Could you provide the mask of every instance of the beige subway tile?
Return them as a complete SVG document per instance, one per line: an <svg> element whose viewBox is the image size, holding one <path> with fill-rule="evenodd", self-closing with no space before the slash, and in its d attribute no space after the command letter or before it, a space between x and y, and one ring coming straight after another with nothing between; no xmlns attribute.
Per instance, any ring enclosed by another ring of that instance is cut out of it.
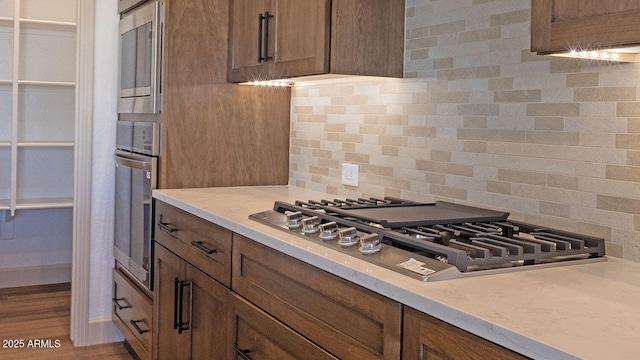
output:
<svg viewBox="0 0 640 360"><path fill-rule="evenodd" d="M397 146L382 146L382 155L390 156L394 156L397 157L399 152L399 150Z"/></svg>
<svg viewBox="0 0 640 360"><path fill-rule="evenodd" d="M333 158L320 158L319 157L317 166L332 169L338 169L340 164L340 161L332 159Z"/></svg>
<svg viewBox="0 0 640 360"><path fill-rule="evenodd" d="M501 27L493 27L491 28L481 29L462 32L459 35L459 40L460 44L470 43L477 42L481 42L498 39L501 37L502 31Z"/></svg>
<svg viewBox="0 0 640 360"><path fill-rule="evenodd" d="M412 61L426 60L429 59L429 50L428 48L426 49L420 49L410 50L409 53L409 59Z"/></svg>
<svg viewBox="0 0 640 360"><path fill-rule="evenodd" d="M534 185L545 186L547 183L547 178L546 174L542 173L538 173L530 171L517 170L507 169L498 169L498 180L505 182L514 183L518 183Z"/></svg>
<svg viewBox="0 0 640 360"><path fill-rule="evenodd" d="M405 51L408 50L412 51L419 50L428 50L428 48L433 47L437 45L437 37L421 37L419 38L411 38L406 40L405 47Z"/></svg>
<svg viewBox="0 0 640 360"><path fill-rule="evenodd" d="M432 150L430 152L430 157L432 161L446 162L450 162L451 160L451 153L450 151Z"/></svg>
<svg viewBox="0 0 640 360"><path fill-rule="evenodd" d="M350 153L345 153L345 161L355 163L365 164L369 163L369 160L370 156L366 154Z"/></svg>
<svg viewBox="0 0 640 360"><path fill-rule="evenodd" d="M550 215L554 216L559 217L569 218L571 214L570 213L570 205L564 204L554 202L540 201L540 214Z"/></svg>
<svg viewBox="0 0 640 360"><path fill-rule="evenodd" d="M526 109L526 115L529 116L580 116L580 105L576 103L542 103L540 104L527 104Z"/></svg>
<svg viewBox="0 0 640 360"><path fill-rule="evenodd" d="M339 132L339 133L347 131L346 130L346 126L345 124L329 123L325 123L324 126L324 131L327 132Z"/></svg>
<svg viewBox="0 0 640 360"><path fill-rule="evenodd" d="M483 116L465 116L463 120L463 126L466 128L486 128L487 126L487 117Z"/></svg>
<svg viewBox="0 0 640 360"><path fill-rule="evenodd" d="M626 154L626 165L633 166L640 166L640 151L627 151Z"/></svg>
<svg viewBox="0 0 640 360"><path fill-rule="evenodd" d="M479 66L481 67L463 68L443 69L437 70L437 78L440 80L451 80L474 79L483 79L496 78L500 76L500 66Z"/></svg>
<svg viewBox="0 0 640 360"><path fill-rule="evenodd" d="M378 144L381 145L387 146L406 147L408 142L408 138L404 136L379 136L378 140Z"/></svg>
<svg viewBox="0 0 640 360"><path fill-rule="evenodd" d="M640 182L640 167L620 165L606 165L606 179L615 180L619 180L636 182Z"/></svg>
<svg viewBox="0 0 640 360"><path fill-rule="evenodd" d="M342 145L342 151L346 153L351 153L355 152L356 146L356 144L354 143L343 142Z"/></svg>
<svg viewBox="0 0 640 360"><path fill-rule="evenodd" d="M309 166L309 172L312 174L324 176L328 176L329 172L329 169L325 167ZM319 180L313 182L321 182L321 178L316 178Z"/></svg>
<svg viewBox="0 0 640 360"><path fill-rule="evenodd" d="M574 101L581 102L620 101L636 101L636 87L601 87L595 88L574 88Z"/></svg>
<svg viewBox="0 0 640 360"><path fill-rule="evenodd" d="M465 30L465 21L462 20L440 24L432 25L429 28L429 34L433 36L434 35L440 35L444 34L457 33L461 32Z"/></svg>
<svg viewBox="0 0 640 360"><path fill-rule="evenodd" d="M420 126L405 126L402 130L402 135L407 136L429 138L435 137L435 133L436 131L434 127Z"/></svg>
<svg viewBox="0 0 640 360"><path fill-rule="evenodd" d="M504 142L514 142L521 143L525 141L526 132L522 130L509 130L487 129L457 129L457 138L460 140L476 140L481 141Z"/></svg>
<svg viewBox="0 0 640 360"><path fill-rule="evenodd" d="M578 190L579 184L579 180L577 176L571 176L555 174L547 174L547 186L558 188L570 189L571 190Z"/></svg>
<svg viewBox="0 0 640 360"><path fill-rule="evenodd" d="M432 195L437 196L453 199L463 200L467 200L467 190L465 189L454 188L446 186L440 186L432 183L430 187Z"/></svg>
<svg viewBox="0 0 640 360"><path fill-rule="evenodd" d="M459 115L471 115L498 116L500 113L500 106L497 104L463 104L457 106L457 111Z"/></svg>
<svg viewBox="0 0 640 360"><path fill-rule="evenodd" d="M575 87L591 87L598 86L599 80L599 73L595 72L590 73L583 73L567 74L566 79L566 86L570 88Z"/></svg>
<svg viewBox="0 0 640 360"><path fill-rule="evenodd" d="M539 144L562 145L570 145L572 146L579 145L580 139L580 134L576 132L548 131L541 131L536 130L532 131L529 131L526 133L527 143Z"/></svg>
<svg viewBox="0 0 640 360"><path fill-rule="evenodd" d="M616 115L620 117L640 117L640 103L636 102L618 102L617 107L617 111Z"/></svg>
<svg viewBox="0 0 640 360"><path fill-rule="evenodd" d="M541 100L541 90L511 90L507 91L498 91L494 92L494 102L517 102L521 103L540 102Z"/></svg>
<svg viewBox="0 0 640 360"><path fill-rule="evenodd" d="M490 16L490 26L494 27L498 27L504 25L510 24L527 22L531 20L531 13L530 9L526 9L522 10L518 10L504 13L495 14Z"/></svg>
<svg viewBox="0 0 640 360"><path fill-rule="evenodd" d="M615 134L615 147L619 149L640 150L640 134Z"/></svg>
<svg viewBox="0 0 640 360"><path fill-rule="evenodd" d="M514 86L514 80L511 76L507 78L502 78L488 79L488 90L494 91L503 90L512 90Z"/></svg>
<svg viewBox="0 0 640 360"><path fill-rule="evenodd" d="M487 143L482 141L464 141L463 144L463 151L469 153L486 153L487 151Z"/></svg>
<svg viewBox="0 0 640 360"><path fill-rule="evenodd" d="M597 195L597 208L599 209L634 214L640 214L640 200L636 199L631 199L627 197L615 197L603 195Z"/></svg>
<svg viewBox="0 0 640 360"><path fill-rule="evenodd" d="M489 180L491 181L487 181L486 189L488 192L504 194L509 195L511 194L511 183L502 181L495 181Z"/></svg>
<svg viewBox="0 0 640 360"><path fill-rule="evenodd" d="M319 149L315 148L317 149L312 149L312 153L311 155L316 158L328 158L328 159L332 158L332 156L333 152L328 150Z"/></svg>
<svg viewBox="0 0 640 360"><path fill-rule="evenodd" d="M452 57L448 57L446 58L434 59L433 62L433 69L438 69L453 68L454 59Z"/></svg>
<svg viewBox="0 0 640 360"><path fill-rule="evenodd" d="M327 117L326 115L308 114L298 114L297 119L297 121L302 122L308 122L323 123L327 121Z"/></svg>
<svg viewBox="0 0 640 360"><path fill-rule="evenodd" d="M431 100L438 104L449 103L465 104L469 103L470 95L468 92L451 92L449 93L436 93L432 94L432 98Z"/></svg>
<svg viewBox="0 0 640 360"><path fill-rule="evenodd" d="M534 130L541 130L560 131L564 130L565 126L565 122L564 118L560 117L539 117L534 119Z"/></svg>
<svg viewBox="0 0 640 360"><path fill-rule="evenodd" d="M640 118L631 118L627 119L627 132L632 133L640 133Z"/></svg>

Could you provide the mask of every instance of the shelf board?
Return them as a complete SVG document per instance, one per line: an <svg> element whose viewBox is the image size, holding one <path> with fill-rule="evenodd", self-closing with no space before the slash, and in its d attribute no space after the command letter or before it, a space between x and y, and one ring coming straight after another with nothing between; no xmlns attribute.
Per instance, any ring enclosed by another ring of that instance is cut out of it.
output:
<svg viewBox="0 0 640 360"><path fill-rule="evenodd" d="M11 142L7 141L0 141L0 148L3 147L9 147L11 146Z"/></svg>
<svg viewBox="0 0 640 360"><path fill-rule="evenodd" d="M39 209L62 208L66 208L73 207L73 198L66 197L64 198L45 198L23 199L18 199L16 202L16 209Z"/></svg>
<svg viewBox="0 0 640 360"><path fill-rule="evenodd" d="M13 22L13 18L11 17L4 17L0 16L0 25L2 25L4 23L12 24Z"/></svg>
<svg viewBox="0 0 640 360"><path fill-rule="evenodd" d="M27 85L48 86L58 86L71 87L75 86L75 82L71 82L51 81L47 81L27 80L19 80L18 83L20 85Z"/></svg>
<svg viewBox="0 0 640 360"><path fill-rule="evenodd" d="M0 79L0 85L12 85L13 81L12 80L8 80Z"/></svg>
<svg viewBox="0 0 640 360"><path fill-rule="evenodd" d="M51 20L26 19L20 19L20 24L26 28L33 29L41 29L50 30L57 29L67 31L76 31L76 22L49 21Z"/></svg>
<svg viewBox="0 0 640 360"><path fill-rule="evenodd" d="M17 145L19 147L73 147L75 142L58 141L19 141Z"/></svg>

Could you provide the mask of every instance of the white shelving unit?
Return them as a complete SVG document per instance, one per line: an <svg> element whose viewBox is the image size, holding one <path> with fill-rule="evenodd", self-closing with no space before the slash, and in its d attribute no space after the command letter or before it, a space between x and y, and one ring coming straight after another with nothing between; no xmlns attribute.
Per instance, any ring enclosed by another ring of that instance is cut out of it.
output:
<svg viewBox="0 0 640 360"><path fill-rule="evenodd" d="M73 206L75 115L76 39L76 0L0 0L0 210L9 210L13 216L17 209L30 209L68 208Z"/></svg>

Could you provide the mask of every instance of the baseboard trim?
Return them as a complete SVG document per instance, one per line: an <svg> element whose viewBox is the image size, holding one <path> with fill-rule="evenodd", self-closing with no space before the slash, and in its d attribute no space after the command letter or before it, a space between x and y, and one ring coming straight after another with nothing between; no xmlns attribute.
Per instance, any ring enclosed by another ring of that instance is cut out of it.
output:
<svg viewBox="0 0 640 360"><path fill-rule="evenodd" d="M27 286L42 285L62 283L71 283L72 264L55 264L53 265L47 265L0 269L0 288L7 288Z"/></svg>
<svg viewBox="0 0 640 360"><path fill-rule="evenodd" d="M124 341L124 337L117 328L110 317L106 318L102 318L94 319L89 320L88 333L88 345L92 345L116 342Z"/></svg>

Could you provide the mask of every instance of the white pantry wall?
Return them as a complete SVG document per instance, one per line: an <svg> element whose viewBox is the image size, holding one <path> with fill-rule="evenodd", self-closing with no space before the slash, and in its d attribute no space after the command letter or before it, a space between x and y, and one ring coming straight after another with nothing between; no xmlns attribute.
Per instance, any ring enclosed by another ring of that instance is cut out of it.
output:
<svg viewBox="0 0 640 360"><path fill-rule="evenodd" d="M117 9L117 0L100 1L95 2L95 43L94 82L93 145L91 222L89 321L91 326L90 343L97 343L121 340L120 335L111 321L112 275L111 270L113 266L114 182L115 177L113 156L115 145L115 138L117 111L117 61L118 27L119 17Z"/></svg>

